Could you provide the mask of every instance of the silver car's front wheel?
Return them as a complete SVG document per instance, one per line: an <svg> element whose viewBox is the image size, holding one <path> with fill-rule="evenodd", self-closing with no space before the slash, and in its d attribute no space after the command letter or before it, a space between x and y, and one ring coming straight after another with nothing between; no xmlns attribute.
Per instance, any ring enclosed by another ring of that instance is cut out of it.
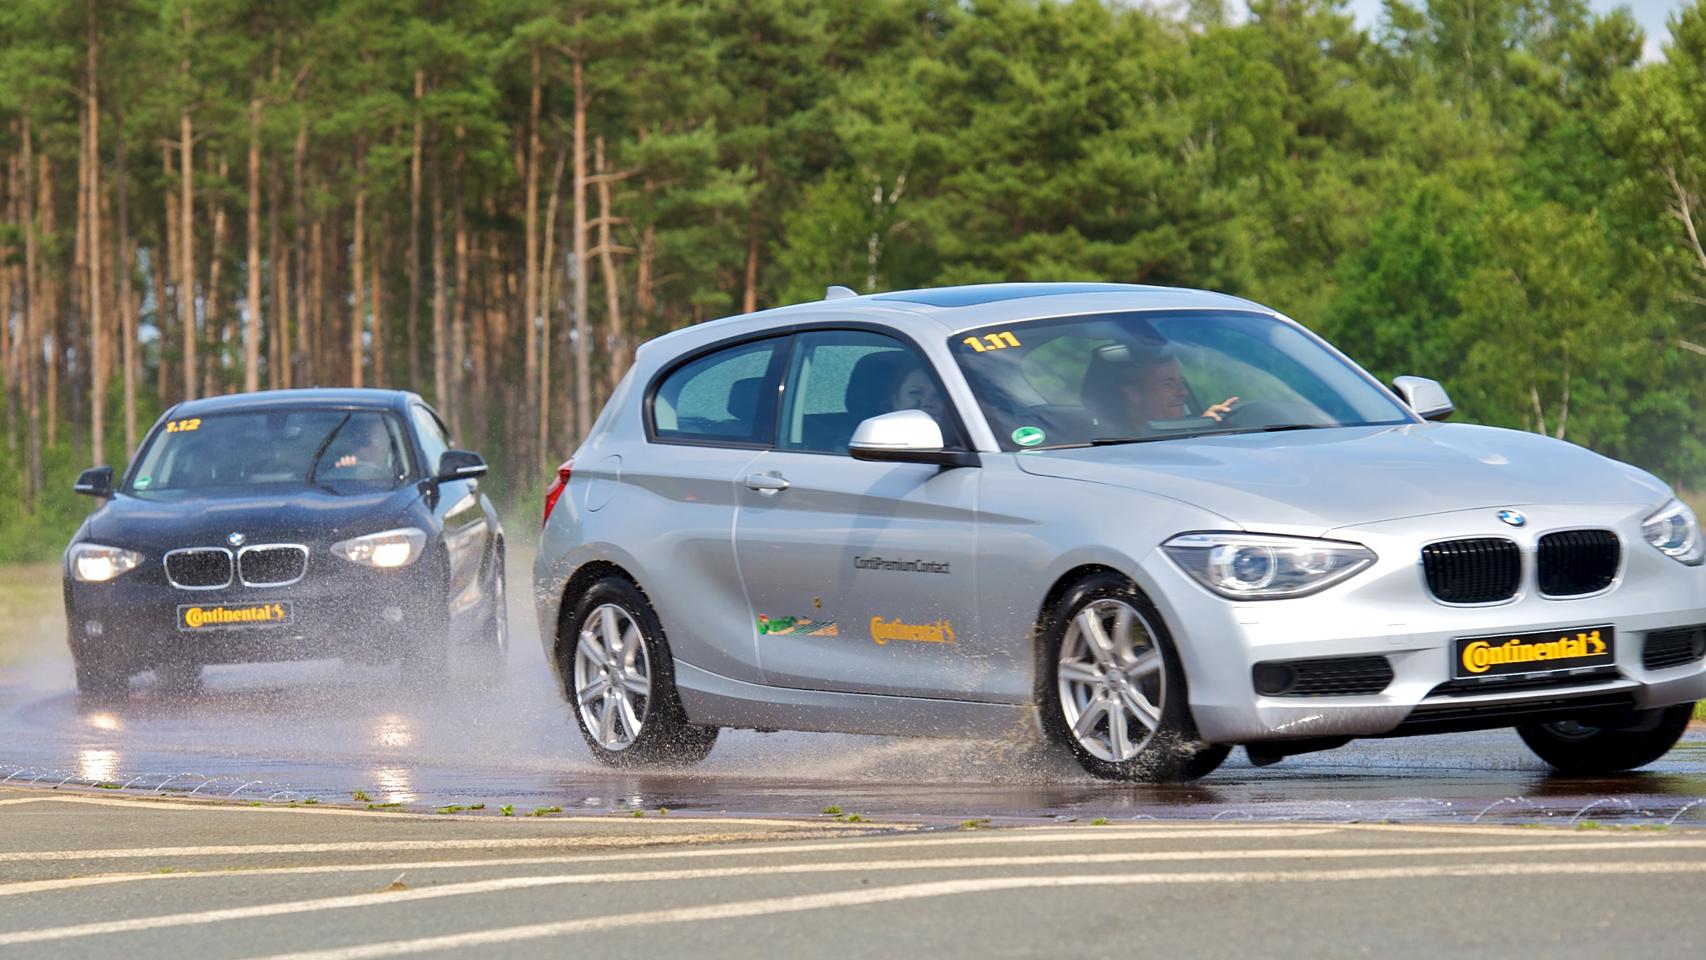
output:
<svg viewBox="0 0 1706 960"><path fill-rule="evenodd" d="M601 747L614 753L629 748L641 732L651 699L651 669L639 627L630 614L615 604L605 603L592 610L579 632L574 664L574 696L582 722Z"/></svg>
<svg viewBox="0 0 1706 960"><path fill-rule="evenodd" d="M1058 692L1065 721L1079 744L1095 758L1121 764L1138 756L1160 729L1167 690L1163 656L1146 619L1131 603L1121 599L1098 599L1081 608L1068 624L1057 663Z"/></svg>
<svg viewBox="0 0 1706 960"><path fill-rule="evenodd" d="M1064 592L1045 612L1041 625L1042 665L1039 694L1044 728L1051 738L1071 750L1085 770L1101 778L1139 781L1176 781L1196 779L1215 769L1228 753L1229 746L1202 744L1190 715L1185 677L1170 636L1157 611L1130 581L1108 570L1088 574Z"/></svg>
<svg viewBox="0 0 1706 960"><path fill-rule="evenodd" d="M630 580L614 574L596 582L577 598L560 628L558 654L567 693L573 703L576 720L595 757L608 764L619 766L690 764L705 758L715 742L718 729L689 723L675 689L671 659L661 623L643 592Z"/></svg>

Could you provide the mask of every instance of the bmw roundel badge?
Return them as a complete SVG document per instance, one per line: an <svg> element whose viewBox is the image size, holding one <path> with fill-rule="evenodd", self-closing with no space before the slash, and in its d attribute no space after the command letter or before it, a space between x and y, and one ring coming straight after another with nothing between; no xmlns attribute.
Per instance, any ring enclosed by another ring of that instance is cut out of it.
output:
<svg viewBox="0 0 1706 960"><path fill-rule="evenodd" d="M246 539L245 535L240 532L232 531L226 538L229 545L233 547L238 547L242 545Z"/></svg>
<svg viewBox="0 0 1706 960"><path fill-rule="evenodd" d="M1518 511L1509 509L1499 511L1497 516L1500 521L1512 527L1523 527L1526 523L1526 518L1524 514Z"/></svg>

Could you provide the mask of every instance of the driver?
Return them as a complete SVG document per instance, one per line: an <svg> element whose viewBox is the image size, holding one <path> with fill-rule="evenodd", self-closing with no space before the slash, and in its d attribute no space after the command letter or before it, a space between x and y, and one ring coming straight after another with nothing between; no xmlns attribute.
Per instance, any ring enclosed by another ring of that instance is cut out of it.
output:
<svg viewBox="0 0 1706 960"><path fill-rule="evenodd" d="M391 460L392 447L383 423L376 417L358 417L350 421L340 433L327 456L333 457L330 470L333 476L346 479L367 480L389 479L392 475Z"/></svg>
<svg viewBox="0 0 1706 960"><path fill-rule="evenodd" d="M1097 418L1099 424L1130 430L1138 434L1149 432L1152 421L1189 419L1190 390L1175 350L1169 345L1147 348L1118 344L1108 344L1096 349L1087 370L1082 393L1085 405ZM1230 413L1239 398L1231 396L1205 409L1197 416L1220 422Z"/></svg>

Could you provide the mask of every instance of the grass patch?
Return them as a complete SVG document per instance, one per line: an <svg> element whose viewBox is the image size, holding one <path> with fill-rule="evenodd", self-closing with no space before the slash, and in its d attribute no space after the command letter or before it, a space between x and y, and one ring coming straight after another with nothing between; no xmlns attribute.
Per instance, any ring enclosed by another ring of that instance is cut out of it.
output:
<svg viewBox="0 0 1706 960"><path fill-rule="evenodd" d="M1697 721L1706 722L1706 700L1695 703L1693 717Z"/></svg>
<svg viewBox="0 0 1706 960"><path fill-rule="evenodd" d="M536 808L527 815L534 817L542 817L563 812L561 806L548 806Z"/></svg>
<svg viewBox="0 0 1706 960"><path fill-rule="evenodd" d="M63 648L65 635L61 567L57 564L0 565L0 621L8 625L4 634L0 634L0 669L38 658L56 647Z"/></svg>

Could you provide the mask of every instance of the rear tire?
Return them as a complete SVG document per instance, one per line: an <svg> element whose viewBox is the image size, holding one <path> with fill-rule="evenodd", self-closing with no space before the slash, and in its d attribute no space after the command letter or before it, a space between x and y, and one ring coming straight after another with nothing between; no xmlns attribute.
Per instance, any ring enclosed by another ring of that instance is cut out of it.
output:
<svg viewBox="0 0 1706 960"><path fill-rule="evenodd" d="M1099 778L1139 782L1188 782L1216 770L1230 752L1230 745L1202 744L1190 715L1185 676L1171 638L1153 604L1126 579L1110 572L1089 575L1076 584L1046 613L1041 627L1043 668L1040 672L1043 727L1049 738L1069 749L1086 771Z"/></svg>
<svg viewBox="0 0 1706 960"><path fill-rule="evenodd" d="M614 767L687 766L703 760L713 748L719 729L690 723L681 705L673 676L673 664L661 623L642 591L633 582L618 576L606 576L581 595L559 636L563 676L570 704L584 738L597 760Z"/></svg>
<svg viewBox="0 0 1706 960"><path fill-rule="evenodd" d="M1630 771L1658 760L1678 742L1691 719L1695 705L1690 703L1646 711L1635 724L1619 728L1603 728L1574 721L1518 726L1517 733L1534 753L1563 775L1600 775Z"/></svg>

